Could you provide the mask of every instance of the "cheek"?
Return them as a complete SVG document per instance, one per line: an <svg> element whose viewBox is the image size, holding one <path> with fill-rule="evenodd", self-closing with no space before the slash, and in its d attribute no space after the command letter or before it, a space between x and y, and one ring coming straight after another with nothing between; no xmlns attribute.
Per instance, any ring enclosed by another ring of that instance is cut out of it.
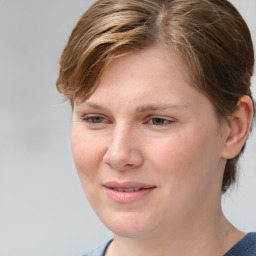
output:
<svg viewBox="0 0 256 256"><path fill-rule="evenodd" d="M218 174L218 165L219 161L218 152L218 143L216 143L216 136L209 136L201 133L199 137L194 133L192 137L192 131L188 135L175 136L175 138L171 138L160 146L158 144L158 149L155 155L154 162L154 170L155 170L163 192L162 200L159 200L159 209L162 206L166 207L167 219L171 218L171 212L174 217L179 215L182 219L183 214L199 207L206 201L205 199L213 195L217 195L216 191L219 187L221 180ZM167 204L165 198L169 198Z"/></svg>
<svg viewBox="0 0 256 256"><path fill-rule="evenodd" d="M81 129L75 129L75 127L72 131L72 148L73 156L77 171L82 183L84 179L88 182L95 182L95 178L97 173L97 167L101 164L103 152L104 152L104 148L102 145L102 141L98 140L96 136L93 136L86 132Z"/></svg>
<svg viewBox="0 0 256 256"><path fill-rule="evenodd" d="M175 188L181 191L194 189L197 190L198 186L202 186L211 181L211 176L215 175L218 168L219 158L219 147L217 135L211 132L207 133L200 132L191 130L186 133L182 133L177 136L171 137L160 146L155 154L155 164L157 169L157 164L162 167L161 173L162 173L167 177L166 180L171 181L170 184L174 184Z"/></svg>
<svg viewBox="0 0 256 256"><path fill-rule="evenodd" d="M98 193L100 186L99 174L100 166L102 162L102 155L104 150L102 144L102 140L98 139L86 132L82 129L72 129L72 148L73 156L79 178L83 189L85 193L93 208L96 210L98 205L100 204Z"/></svg>

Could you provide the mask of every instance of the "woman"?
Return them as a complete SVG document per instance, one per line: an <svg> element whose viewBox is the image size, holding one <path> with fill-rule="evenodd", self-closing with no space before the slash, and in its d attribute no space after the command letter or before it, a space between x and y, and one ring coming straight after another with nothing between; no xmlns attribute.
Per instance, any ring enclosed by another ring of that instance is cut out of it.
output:
<svg viewBox="0 0 256 256"><path fill-rule="evenodd" d="M235 182L237 161L243 149L250 130L254 106L250 89L250 80L253 71L254 59L253 48L249 30L239 13L227 0L98 0L81 18L72 33L61 59L57 87L70 101L73 109L72 130L72 146L75 164L84 190L94 210L102 221L114 234L114 239L87 255L125 256L136 255L159 255L163 256L206 255L256 255L256 233L246 234L235 228L224 216L221 209L221 195Z"/></svg>

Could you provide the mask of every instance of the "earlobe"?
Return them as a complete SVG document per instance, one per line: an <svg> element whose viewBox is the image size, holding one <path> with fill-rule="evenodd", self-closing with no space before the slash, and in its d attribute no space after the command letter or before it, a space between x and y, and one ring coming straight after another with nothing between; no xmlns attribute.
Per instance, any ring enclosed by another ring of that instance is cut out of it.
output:
<svg viewBox="0 0 256 256"><path fill-rule="evenodd" d="M226 137L225 143L222 154L222 157L226 159L231 159L238 155L242 149L245 143L249 133L252 120L253 116L253 104L251 99L249 96L245 95L240 98L237 105L236 109L233 114L229 117L229 128L228 133Z"/></svg>

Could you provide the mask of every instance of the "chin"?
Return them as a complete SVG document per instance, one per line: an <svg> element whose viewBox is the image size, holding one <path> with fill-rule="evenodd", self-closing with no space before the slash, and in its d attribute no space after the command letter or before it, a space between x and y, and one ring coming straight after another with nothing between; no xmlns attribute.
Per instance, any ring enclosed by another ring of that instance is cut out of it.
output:
<svg viewBox="0 0 256 256"><path fill-rule="evenodd" d="M135 239L143 238L150 235L150 231L147 226L147 228L140 227L132 228L128 225L124 225L120 227L121 226L115 225L106 225L114 234L120 237L131 238L137 238Z"/></svg>
<svg viewBox="0 0 256 256"><path fill-rule="evenodd" d="M109 229L116 235L123 237L130 238L142 238L148 236L154 229L152 221L147 220L143 214L133 213L122 213L124 214L119 213L119 214L108 215L113 217L111 219L108 217L99 216L104 225Z"/></svg>

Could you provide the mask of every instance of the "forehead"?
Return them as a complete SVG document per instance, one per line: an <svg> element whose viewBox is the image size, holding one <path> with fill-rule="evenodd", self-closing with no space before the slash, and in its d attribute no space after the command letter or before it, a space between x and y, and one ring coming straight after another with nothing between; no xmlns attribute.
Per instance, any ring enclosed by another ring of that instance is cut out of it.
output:
<svg viewBox="0 0 256 256"><path fill-rule="evenodd" d="M96 109L114 107L120 109L126 107L133 112L138 110L142 112L146 110L163 109L172 106L172 109L190 109L194 112L205 104L211 105L208 99L189 84L184 77L186 71L177 56L163 48L159 47L153 47L141 51L137 51L112 61L108 68L103 75L99 85L91 96L85 100L89 107Z"/></svg>
<svg viewBox="0 0 256 256"><path fill-rule="evenodd" d="M111 91L112 87L118 83L119 84L118 88L128 94L136 92L144 87L141 85L149 84L148 89L158 87L162 83L166 83L170 84L170 88L175 86L178 83L188 83L186 69L178 57L170 51L165 48L160 46L148 48L142 50L133 52L112 61L102 76L97 89L105 90L106 96L108 91ZM175 80L176 83L172 83L171 80ZM133 86L134 83L137 86Z"/></svg>
<svg viewBox="0 0 256 256"><path fill-rule="evenodd" d="M123 91L125 88L125 83L130 82L130 78L138 80L140 79L145 81L148 77L151 79L155 77L158 79L159 77L168 79L168 77L171 73L179 76L189 84L192 84L191 73L183 61L174 51L164 44L157 44L140 50L138 50L123 52L121 56L115 56L115 54L107 60L106 66L103 73L99 73L98 79L95 83L91 83L81 88L74 97L72 101L72 106L76 103L80 103L89 98L100 90L104 89L105 96L107 97L108 93L111 93L111 87L110 85L118 80L122 80L119 84ZM133 93L134 88L129 87L127 93Z"/></svg>
<svg viewBox="0 0 256 256"><path fill-rule="evenodd" d="M176 76L182 76L183 80L188 80L188 71L186 67L181 59L173 50L169 49L163 45L155 45L157 46L148 47L142 50L137 50L129 53L122 57L117 58L110 62L109 66L103 74L102 80L109 79L112 74L115 73L115 78L123 74L124 67L126 71L126 75L135 76L139 76L139 72L143 78L147 77L149 75L149 71L151 71L150 75L152 76L156 75L159 76L167 77L170 72L171 72L173 76L174 72ZM154 72L151 72L153 68Z"/></svg>

